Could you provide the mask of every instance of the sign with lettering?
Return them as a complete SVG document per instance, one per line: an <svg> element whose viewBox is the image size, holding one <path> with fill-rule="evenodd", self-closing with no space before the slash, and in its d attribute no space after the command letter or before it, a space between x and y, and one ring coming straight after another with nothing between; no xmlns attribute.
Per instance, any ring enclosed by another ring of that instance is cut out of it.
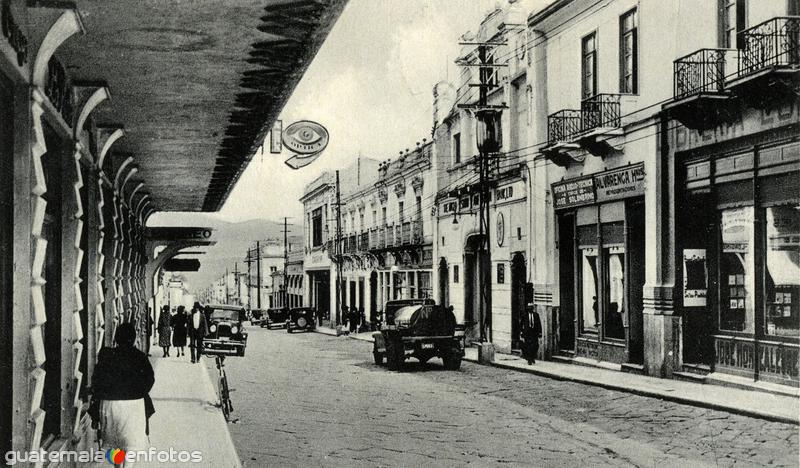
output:
<svg viewBox="0 0 800 468"><path fill-rule="evenodd" d="M645 175L643 163L640 163L619 169L598 174L594 176L594 181L596 201L601 202L642 195L644 194L644 185Z"/></svg>
<svg viewBox="0 0 800 468"><path fill-rule="evenodd" d="M737 119L732 122L720 124L710 129L701 131L689 129L678 124L672 133L673 145L676 151L684 151L718 143L780 127L800 122L800 103L796 99L784 105L770 108L758 109L746 108Z"/></svg>
<svg viewBox="0 0 800 468"><path fill-rule="evenodd" d="M146 237L151 240L173 241L184 240L206 240L210 238L212 233L212 228L192 227L154 227L146 229Z"/></svg>
<svg viewBox="0 0 800 468"><path fill-rule="evenodd" d="M585 177L577 178L552 184L552 188L554 207L555 210L576 206L595 203L595 193L594 180L590 175Z"/></svg>
<svg viewBox="0 0 800 468"><path fill-rule="evenodd" d="M179 259L173 258L165 261L163 267L165 271L172 272L194 272L198 271L201 265L199 259Z"/></svg>
<svg viewBox="0 0 800 468"><path fill-rule="evenodd" d="M684 249L683 254L684 276L683 280L684 286L683 306L687 307L705 307L708 287L708 278L706 260L706 249Z"/></svg>

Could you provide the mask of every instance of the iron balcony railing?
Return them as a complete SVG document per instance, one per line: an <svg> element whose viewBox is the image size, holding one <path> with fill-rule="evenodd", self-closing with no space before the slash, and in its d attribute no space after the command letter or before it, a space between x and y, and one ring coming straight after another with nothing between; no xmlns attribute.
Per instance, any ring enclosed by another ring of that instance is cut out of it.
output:
<svg viewBox="0 0 800 468"><path fill-rule="evenodd" d="M788 66L800 64L800 16L787 16L773 18L741 32L741 38L740 57L738 67L738 76L742 77L775 66Z"/></svg>
<svg viewBox="0 0 800 468"><path fill-rule="evenodd" d="M581 102L581 131L586 132L598 128L617 128L621 126L621 117L620 94L598 94L594 96L586 99Z"/></svg>
<svg viewBox="0 0 800 468"><path fill-rule="evenodd" d="M726 54L730 50L722 49L704 48L673 61L674 99L679 99L703 93L720 93L724 90L726 63Z"/></svg>
<svg viewBox="0 0 800 468"><path fill-rule="evenodd" d="M551 146L561 142L565 142L572 141L581 131L581 113L579 110L565 109L548 116L548 145Z"/></svg>

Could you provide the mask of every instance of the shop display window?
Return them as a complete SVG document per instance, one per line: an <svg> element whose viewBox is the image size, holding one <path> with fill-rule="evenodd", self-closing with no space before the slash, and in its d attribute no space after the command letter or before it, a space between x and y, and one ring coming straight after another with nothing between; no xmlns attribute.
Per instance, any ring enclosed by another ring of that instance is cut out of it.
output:
<svg viewBox="0 0 800 468"><path fill-rule="evenodd" d="M600 321L599 319L598 288L597 248L583 248L580 250L581 258L581 276L582 330L585 332L595 332L596 334Z"/></svg>
<svg viewBox="0 0 800 468"><path fill-rule="evenodd" d="M754 293L755 289L754 258L753 206L728 209L721 211L722 237L721 255L719 260L720 276L720 329L727 331L740 331L750 333L754 333Z"/></svg>
<svg viewBox="0 0 800 468"><path fill-rule="evenodd" d="M765 219L766 231L765 254L765 291L764 295L765 309L765 332L769 335L797 337L800 333L800 207L793 204L766 208Z"/></svg>
<svg viewBox="0 0 800 468"><path fill-rule="evenodd" d="M603 320L604 328L604 335L609 338L625 339L623 322L625 302L625 288L624 284L625 278L625 270L624 272L625 258L624 247L620 246L615 246L602 249L606 267L607 301L604 308Z"/></svg>

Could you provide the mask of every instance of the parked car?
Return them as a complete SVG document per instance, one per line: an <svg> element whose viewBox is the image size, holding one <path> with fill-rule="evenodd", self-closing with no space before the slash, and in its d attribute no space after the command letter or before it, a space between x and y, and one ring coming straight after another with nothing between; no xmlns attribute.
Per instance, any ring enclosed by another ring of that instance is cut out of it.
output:
<svg viewBox="0 0 800 468"><path fill-rule="evenodd" d="M250 324L254 326L265 326L263 325L267 320L267 314L263 310L259 309L252 309L250 312Z"/></svg>
<svg viewBox="0 0 800 468"><path fill-rule="evenodd" d="M287 333L291 333L295 330L304 330L311 331L316 328L316 310L311 307L300 307L298 308L293 308L288 310L288 316L286 322Z"/></svg>
<svg viewBox="0 0 800 468"><path fill-rule="evenodd" d="M456 320L451 308L442 306L429 299L415 299L417 300L390 301L384 306L385 320L380 331L373 334L374 341L373 352L375 364L382 365L385 358L389 370L399 370L406 358L414 357L424 364L433 357L441 358L446 370L459 370L464 353L464 335L456 333Z"/></svg>
<svg viewBox="0 0 800 468"><path fill-rule="evenodd" d="M203 354L220 354L244 356L248 337L243 324L246 317L244 307L232 305L210 305L211 311L207 318L208 324L208 333L203 340Z"/></svg>
<svg viewBox="0 0 800 468"><path fill-rule="evenodd" d="M271 308L267 310L266 319L264 323L261 324L262 327L273 328L285 328L287 320L289 316L289 308Z"/></svg>

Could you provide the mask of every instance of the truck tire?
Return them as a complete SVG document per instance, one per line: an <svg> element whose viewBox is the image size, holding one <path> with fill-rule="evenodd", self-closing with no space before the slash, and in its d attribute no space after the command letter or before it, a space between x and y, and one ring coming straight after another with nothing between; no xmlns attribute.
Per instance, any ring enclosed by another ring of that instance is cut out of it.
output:
<svg viewBox="0 0 800 468"><path fill-rule="evenodd" d="M443 356L443 365L446 370L459 370L461 363L462 359L460 355L454 352L452 352Z"/></svg>
<svg viewBox="0 0 800 468"><path fill-rule="evenodd" d="M374 360L375 364L379 366L383 364L384 360L384 354L379 352L375 351L373 352Z"/></svg>
<svg viewBox="0 0 800 468"><path fill-rule="evenodd" d="M402 349L398 350L398 343L394 340L386 340L386 354L387 366L388 370L393 371L399 370L402 362L400 355Z"/></svg>

